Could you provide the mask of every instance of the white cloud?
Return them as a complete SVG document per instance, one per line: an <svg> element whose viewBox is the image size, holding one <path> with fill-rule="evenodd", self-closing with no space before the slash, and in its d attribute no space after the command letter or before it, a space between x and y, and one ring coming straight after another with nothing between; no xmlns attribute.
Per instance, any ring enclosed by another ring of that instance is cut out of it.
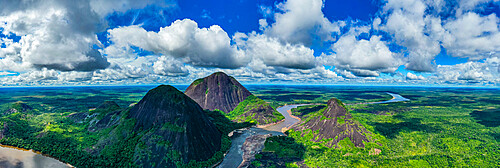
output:
<svg viewBox="0 0 500 168"><path fill-rule="evenodd" d="M245 55L250 57L253 59L249 66L254 67L256 71L261 71L266 66L270 66L275 68L281 68L308 69L316 67L315 59L313 50L303 45L299 44L282 43L276 38L269 37L261 34L257 34L254 32L247 35L241 33L237 33L233 38L239 48L243 51Z"/></svg>
<svg viewBox="0 0 500 168"><path fill-rule="evenodd" d="M406 79L409 80L426 80L424 79L426 78L421 75L416 75L410 72L409 71L406 75Z"/></svg>
<svg viewBox="0 0 500 168"><path fill-rule="evenodd" d="M171 56L182 59L183 62L188 63L195 66L208 67L237 68L246 65L249 59L230 44L231 40L225 31L221 27L214 25L208 28L198 28L197 23L189 19L175 21L169 26L160 29L159 33L153 32L149 32L137 26L122 27L109 30L110 40L114 43L109 47L116 47L114 45L121 47L137 46L146 50Z"/></svg>
<svg viewBox="0 0 500 168"><path fill-rule="evenodd" d="M153 66L154 70L155 73L160 75L169 76L184 76L188 75L188 71L187 69L183 63L171 57L166 56L162 56L157 59L159 60L155 62Z"/></svg>
<svg viewBox="0 0 500 168"><path fill-rule="evenodd" d="M271 83L269 82L276 83L288 82L311 83L316 83L314 84L323 83L329 83L341 81L344 79L339 76L334 72L321 66L317 66L317 67L310 69L305 70L291 69L286 73L282 73L278 72L272 74L268 74L257 72L248 67L241 68L232 70L230 69L219 70L225 72L235 77L240 81L254 83Z"/></svg>
<svg viewBox="0 0 500 168"><path fill-rule="evenodd" d="M470 58L472 60L478 60L495 56L500 56L500 20L494 13L486 16L481 16L475 13L470 12L463 15L459 18L455 20L448 21L444 26L447 32L444 36L443 45L447 50L447 52L453 56Z"/></svg>
<svg viewBox="0 0 500 168"><path fill-rule="evenodd" d="M440 47L439 42L428 35L429 31L426 26L426 22L432 20L432 16L425 16L425 12L427 8L426 4L420 0L408 0L404 1L390 0L383 6L384 13L388 13L385 24L381 29L390 33L398 44L407 48L408 56L408 62L405 67L410 70L421 71L433 71L435 68L432 61L440 51Z"/></svg>
<svg viewBox="0 0 500 168"><path fill-rule="evenodd" d="M408 0L404 1L390 0L384 5L382 13L385 14L384 23L381 29L388 32L393 36L396 43L406 48L408 55L408 62L405 67L410 70L421 71L431 71L435 70L434 57L441 52L440 48L444 47L450 56L468 58L471 60L478 60L492 57L500 55L500 34L499 27L500 19L494 13L482 16L475 12L483 10L484 5L493 2L498 2L498 0L462 0L458 2L454 2L438 0L429 1L419 0Z"/></svg>
<svg viewBox="0 0 500 168"><path fill-rule="evenodd" d="M459 8L457 10L457 15L461 15L463 13L468 11L473 10L479 6L482 5L489 3L495 2L499 2L499 0L459 0Z"/></svg>
<svg viewBox="0 0 500 168"><path fill-rule="evenodd" d="M498 57L487 58L484 62L469 62L460 64L452 65L439 65L436 74L440 80L454 82L466 81L469 82L480 82L484 81L495 82L497 83L500 82L500 58Z"/></svg>
<svg viewBox="0 0 500 168"><path fill-rule="evenodd" d="M103 48L95 34L106 30L107 24L105 16L114 12L125 12L131 9L139 9L152 5L175 10L176 2L168 0L135 1L131 0L84 0L75 2L58 0L22 0L1 2L0 11L0 26L4 35L14 34L21 37L19 42L6 38L0 38L0 85L102 84L187 83L216 71L224 71L246 83L279 83L283 82L304 83L411 83L464 84L469 83L494 85L499 83L500 19L494 14L480 14L487 3L496 2L500 0L460 0L456 2L441 0L387 0L371 23L360 21L340 21L328 20L323 13L324 0L288 0L271 7L258 6L263 18L258 21L260 32L227 34L221 27L214 25L207 28L199 28L197 23L191 19L178 20L158 31L147 31L139 26L128 26L108 30L110 46ZM454 65L436 65L433 58L441 52L441 47L446 49L448 54L455 57L470 58L468 63ZM407 69L417 71L431 71L425 77L409 72L405 74L395 71L401 65L405 65ZM330 49L316 58L313 48ZM153 53L149 55L138 54L135 46ZM351 26L348 32L341 34L340 28L346 28L346 22ZM401 46L392 48L394 44Z"/></svg>
<svg viewBox="0 0 500 168"><path fill-rule="evenodd" d="M337 72L346 78L353 79L358 77L356 76L351 72L346 70L345 70L337 70Z"/></svg>
<svg viewBox="0 0 500 168"><path fill-rule="evenodd" d="M270 36L279 38L284 41L296 44L302 44L308 46L315 44L320 44L326 41L330 41L334 40L332 37L332 33L336 32L340 32L338 23L332 23L326 18L324 16L322 9L324 5L322 0L287 0L286 2L280 3L276 7L284 13L275 13L274 18L275 22L264 30L265 34ZM265 27L266 23L259 21L260 25Z"/></svg>
<svg viewBox="0 0 500 168"><path fill-rule="evenodd" d="M3 28L2 34L14 34L21 37L20 42L12 42L4 43L7 49L1 49L0 53L1 63L14 62L24 68L32 67L53 69L65 71L74 70L85 71L89 71L106 68L109 64L106 59L97 50L92 48L95 45L101 45L97 39L96 32L104 30L102 26L99 26L101 21L97 14L91 10L88 2L84 1L71 2L67 1L54 1L22 1L18 3L6 4L12 6L3 6L0 18L0 28ZM0 66L3 69L13 69Z"/></svg>
<svg viewBox="0 0 500 168"><path fill-rule="evenodd" d="M42 68L44 69L30 71L26 73L21 74L17 76L5 77L3 78L10 78L12 82L16 83L35 84L36 84L41 81L52 80L57 80L58 72L54 70L46 69L48 68Z"/></svg>
<svg viewBox="0 0 500 168"><path fill-rule="evenodd" d="M394 72L399 66L403 64L401 58L395 53L391 52L384 42L380 40L382 36L373 36L368 40L363 39L357 40L354 34L348 34L341 37L332 47L332 48L336 53L334 60L336 62L328 63L342 69L346 69L350 71L359 76L379 76L380 72Z"/></svg>

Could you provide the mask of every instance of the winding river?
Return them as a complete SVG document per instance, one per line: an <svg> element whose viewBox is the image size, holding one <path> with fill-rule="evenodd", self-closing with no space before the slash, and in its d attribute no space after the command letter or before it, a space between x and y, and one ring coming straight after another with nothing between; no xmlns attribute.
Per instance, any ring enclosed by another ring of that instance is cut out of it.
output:
<svg viewBox="0 0 500 168"><path fill-rule="evenodd" d="M307 105L309 104L296 104L292 105L287 105L277 108L277 111L286 117L284 121L277 124L268 126L263 128L259 128L253 127L236 131L233 133L232 140L232 145L224 159L218 166L220 168L234 168L239 166L243 161L241 148L247 137L254 135L259 135L272 134L273 136L280 135L284 135L281 130L288 128L299 121L301 121L296 117L292 116L289 112L290 110L299 106ZM31 151L21 150L0 146L0 168L66 168L70 166L55 159L38 154ZM370 104L391 103L403 101L407 101L410 100L397 94L388 92L386 93L394 97L390 100L378 102L369 102L363 104Z"/></svg>

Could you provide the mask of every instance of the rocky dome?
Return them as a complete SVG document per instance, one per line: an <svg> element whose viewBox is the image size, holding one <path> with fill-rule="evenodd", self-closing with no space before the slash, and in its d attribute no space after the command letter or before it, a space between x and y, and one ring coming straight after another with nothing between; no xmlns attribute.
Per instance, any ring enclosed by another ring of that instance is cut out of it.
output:
<svg viewBox="0 0 500 168"><path fill-rule="evenodd" d="M151 139L157 137L161 137L161 141L168 144L166 148L153 147L154 152L160 156L159 158L145 158L139 162L143 164L153 162L174 151L179 153L182 160L187 163L191 160L201 161L209 159L216 152L221 149L221 134L216 127L198 104L190 98L170 85L161 85L149 91L135 106L131 108L128 117L136 120L135 127L135 131L150 130L143 138ZM170 167L174 166L173 162L169 162L164 165L156 165ZM157 144L151 144L145 143L149 146L156 146Z"/></svg>
<svg viewBox="0 0 500 168"><path fill-rule="evenodd" d="M213 110L218 109L227 113L228 113L236 108L240 102L244 101L248 96L253 95L235 79L222 72L216 72L207 77L195 81L186 89L185 94L191 98L196 102L204 109Z"/></svg>

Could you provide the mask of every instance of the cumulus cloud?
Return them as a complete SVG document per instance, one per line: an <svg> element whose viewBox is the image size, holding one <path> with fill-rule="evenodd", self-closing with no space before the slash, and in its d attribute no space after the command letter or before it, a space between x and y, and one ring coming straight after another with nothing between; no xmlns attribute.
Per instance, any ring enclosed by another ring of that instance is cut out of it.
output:
<svg viewBox="0 0 500 168"><path fill-rule="evenodd" d="M315 59L313 50L300 44L281 43L277 38L275 38L253 32L248 35L240 33L237 33L233 38L236 44L245 54L253 59L249 66L256 68L254 69L261 72L264 66L269 66L280 69L280 67L284 68L303 69L310 69L316 67Z"/></svg>
<svg viewBox="0 0 500 168"><path fill-rule="evenodd" d="M481 16L476 13L469 12L454 20L449 21L443 26L446 30L443 39L443 45L452 56L468 58L472 60L478 60L495 56L500 56L500 29L499 31L500 20L494 13L486 16Z"/></svg>
<svg viewBox="0 0 500 168"><path fill-rule="evenodd" d="M408 53L408 62L405 67L410 70L421 71L431 71L435 70L436 66L433 62L436 55L440 53L441 47L445 48L448 54L455 57L468 58L471 60L478 60L492 57L499 56L500 35L499 26L500 20L495 13L484 15L477 13L483 10L482 6L494 2L498 2L498 0L462 0L457 2L437 0L430 1L418 0L409 0L405 1L389 0L384 6L382 12L383 20L380 29L390 33L393 37L396 43L404 47ZM374 23L379 21L375 18Z"/></svg>
<svg viewBox="0 0 500 168"><path fill-rule="evenodd" d="M444 81L455 82L465 81L470 82L480 82L485 81L496 82L500 82L500 78L498 78L500 75L500 58L498 57L487 58L484 62L469 62L460 64L452 65L439 65L436 74L440 80Z"/></svg>
<svg viewBox="0 0 500 168"><path fill-rule="evenodd" d="M104 30L100 22L101 21L97 14L93 12L88 1L81 1L73 2L52 0L54 1L23 1L11 2L7 4L9 6L3 6L0 19L0 26L3 30L2 33L6 35L13 34L21 37L19 42L14 42L2 43L7 47L0 52L1 62L14 62L20 66L29 67L45 68L66 71L72 70L83 71L89 71L106 68L109 64L106 59L96 49L92 49L94 45L101 45L95 33ZM12 69L2 66L1 69Z"/></svg>
<svg viewBox="0 0 500 168"><path fill-rule="evenodd" d="M267 74L255 71L250 68L252 67L246 67L235 69L218 69L218 71L223 71L232 76L236 77L239 81L253 83L274 83L289 82L312 83L316 84L321 83L328 83L341 81L344 79L333 71L321 66L316 67L311 69L304 70L294 69L289 69L289 72L285 73L281 73Z"/></svg>
<svg viewBox="0 0 500 168"><path fill-rule="evenodd" d="M279 38L284 41L296 44L302 44L308 46L315 44L320 44L326 41L333 41L332 33L337 32L341 32L338 23L332 23L326 18L324 16L322 9L324 5L322 0L287 0L287 1L277 4L277 8L282 12L275 13L274 18L275 22L268 26L268 22L259 20L261 27L264 27L265 34L270 36Z"/></svg>
<svg viewBox="0 0 500 168"><path fill-rule="evenodd" d="M17 76L3 77L5 78L3 79L8 78L11 80L4 80L3 83L9 82L12 83L32 84L34 84L43 83L39 81L50 81L57 80L58 72L54 70L43 68L44 69L30 71L26 73L23 73Z"/></svg>
<svg viewBox="0 0 500 168"><path fill-rule="evenodd" d="M426 78L421 75L416 75L410 72L409 71L406 75L406 79L409 80L426 80L424 79Z"/></svg>
<svg viewBox="0 0 500 168"><path fill-rule="evenodd" d="M384 42L380 40L382 36L373 36L368 40L362 39L358 41L353 34L349 34L343 36L334 44L332 48L336 53L333 65L340 68L349 70L358 76L379 76L380 72L393 72L402 64L401 57L400 59L396 53L391 52Z"/></svg>
<svg viewBox="0 0 500 168"><path fill-rule="evenodd" d="M409 0L405 1L389 0L383 8L383 13L387 13L385 23L381 28L382 30L386 31L392 35L397 44L403 46L407 49L409 60L406 65L406 69L418 71L434 71L435 66L432 62L436 55L440 53L440 46L438 41L429 36L429 30L426 26L426 23L432 20L432 16L426 16L425 12L427 8L426 4L420 0Z"/></svg>
<svg viewBox="0 0 500 168"><path fill-rule="evenodd" d="M160 0L141 1L129 0L84 0L76 2L57 0L22 0L1 2L0 11L0 31L4 34L0 41L0 84L7 85L81 84L188 83L217 71L224 71L245 83L278 83L283 82L306 83L406 83L499 84L500 20L496 14L488 14L486 7L498 4L499 0L464 0L454 1L432 0L390 0L384 1L379 12L368 22L356 20L328 20L323 13L324 0L289 0L270 6L259 6L258 12L264 17L258 21L260 31L256 32L228 34L218 25L202 28L194 21L189 19L177 20L157 31L148 31L140 25L120 27L112 29L107 28L107 15L116 12L126 12L131 9L140 9L152 5L175 10L176 2ZM452 65L437 65L433 60L441 51L441 47L452 57L469 58L467 63ZM96 33L107 32L106 47L98 40ZM403 74L396 70L402 65L413 71ZM431 72L423 76L418 72Z"/></svg>
<svg viewBox="0 0 500 168"><path fill-rule="evenodd" d="M237 68L246 65L249 59L230 44L231 40L226 32L220 26L214 25L208 28L199 28L197 23L189 19L175 21L169 26L161 28L159 32L149 32L138 26L134 26L122 27L108 30L111 42L119 47L123 47L136 46L155 53L169 55L180 59L184 62L195 66L206 67Z"/></svg>
<svg viewBox="0 0 500 168"><path fill-rule="evenodd" d="M337 70L337 72L343 76L343 77L351 79L357 78L357 76L355 76L352 72L345 70Z"/></svg>
<svg viewBox="0 0 500 168"><path fill-rule="evenodd" d="M153 65L154 71L157 74L167 76L185 76L188 74L188 70L187 69L183 63L179 61L174 59L175 58L165 56L161 56Z"/></svg>

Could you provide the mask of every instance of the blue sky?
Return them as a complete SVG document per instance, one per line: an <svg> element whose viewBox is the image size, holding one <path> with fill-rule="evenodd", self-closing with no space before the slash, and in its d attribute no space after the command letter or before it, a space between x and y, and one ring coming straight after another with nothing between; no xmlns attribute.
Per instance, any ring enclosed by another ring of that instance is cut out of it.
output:
<svg viewBox="0 0 500 168"><path fill-rule="evenodd" d="M496 0L356 0L349 1L335 0L239 0L207 1L185 0L181 1L167 0L138 1L132 0L84 0L74 4L59 0L37 1L7 1L0 9L0 76L3 86L20 85L72 85L119 84L189 83L195 79L217 71L224 71L245 83L332 84L459 85L499 86L500 81L500 2Z"/></svg>

